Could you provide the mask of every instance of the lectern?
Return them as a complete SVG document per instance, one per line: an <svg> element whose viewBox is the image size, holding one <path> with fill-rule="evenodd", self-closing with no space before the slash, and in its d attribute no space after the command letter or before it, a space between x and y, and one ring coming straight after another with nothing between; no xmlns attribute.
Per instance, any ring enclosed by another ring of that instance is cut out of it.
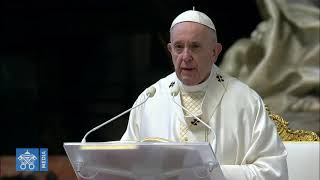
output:
<svg viewBox="0 0 320 180"><path fill-rule="evenodd" d="M219 164L209 143L204 142L198 143L151 142L118 142L86 143L64 143L64 148L75 172L78 179L83 180L156 180L225 180L220 167Z"/></svg>

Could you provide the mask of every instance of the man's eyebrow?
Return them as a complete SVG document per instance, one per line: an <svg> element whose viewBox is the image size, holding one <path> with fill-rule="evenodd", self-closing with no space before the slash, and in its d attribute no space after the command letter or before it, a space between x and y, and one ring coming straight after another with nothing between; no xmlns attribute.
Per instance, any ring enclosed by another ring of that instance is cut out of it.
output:
<svg viewBox="0 0 320 180"><path fill-rule="evenodd" d="M174 41L171 43L175 44L182 43L182 41L180 40L178 41Z"/></svg>

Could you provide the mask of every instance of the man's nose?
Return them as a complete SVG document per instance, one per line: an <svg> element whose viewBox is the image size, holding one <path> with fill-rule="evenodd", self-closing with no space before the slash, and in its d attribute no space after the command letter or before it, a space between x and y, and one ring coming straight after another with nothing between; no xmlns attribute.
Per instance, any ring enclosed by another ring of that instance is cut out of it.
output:
<svg viewBox="0 0 320 180"><path fill-rule="evenodd" d="M182 60L184 61L188 61L192 60L192 54L189 48L184 48L184 49L181 55L182 55Z"/></svg>

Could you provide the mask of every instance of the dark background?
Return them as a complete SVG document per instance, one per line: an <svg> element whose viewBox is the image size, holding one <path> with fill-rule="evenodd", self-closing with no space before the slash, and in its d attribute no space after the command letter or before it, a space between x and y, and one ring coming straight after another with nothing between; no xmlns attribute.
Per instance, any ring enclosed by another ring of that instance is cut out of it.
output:
<svg viewBox="0 0 320 180"><path fill-rule="evenodd" d="M171 59L166 49L169 37L169 28L174 18L183 11L191 9L194 4L196 9L205 13L212 18L218 30L218 37L224 48L218 64L221 60L224 52L239 38L248 37L261 19L254 0L228 1L212 1L207 0L189 1L152 0L146 1L112 0L47 0L27 1L6 0L1 2L0 9L0 132L1 137L0 154L15 154L15 148L30 147L48 147L50 154L63 154L63 142L79 142L88 130L132 106L137 96L147 87L172 71ZM87 141L103 141L118 140L125 130L128 116L125 116L89 136Z"/></svg>

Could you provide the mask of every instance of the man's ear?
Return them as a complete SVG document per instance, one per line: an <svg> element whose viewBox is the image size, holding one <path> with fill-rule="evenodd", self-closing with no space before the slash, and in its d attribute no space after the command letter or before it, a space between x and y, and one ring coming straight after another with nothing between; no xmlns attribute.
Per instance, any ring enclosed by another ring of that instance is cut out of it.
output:
<svg viewBox="0 0 320 180"><path fill-rule="evenodd" d="M222 45L220 43L216 43L215 46L214 51L214 55L217 59L219 57L217 56L221 53L222 49Z"/></svg>
<svg viewBox="0 0 320 180"><path fill-rule="evenodd" d="M172 50L171 43L168 43L167 46L168 51L172 54Z"/></svg>
<svg viewBox="0 0 320 180"><path fill-rule="evenodd" d="M218 57L222 50L222 45L219 43L215 43L215 46L213 50L213 54L214 58L213 57L214 60L214 64L216 62Z"/></svg>

